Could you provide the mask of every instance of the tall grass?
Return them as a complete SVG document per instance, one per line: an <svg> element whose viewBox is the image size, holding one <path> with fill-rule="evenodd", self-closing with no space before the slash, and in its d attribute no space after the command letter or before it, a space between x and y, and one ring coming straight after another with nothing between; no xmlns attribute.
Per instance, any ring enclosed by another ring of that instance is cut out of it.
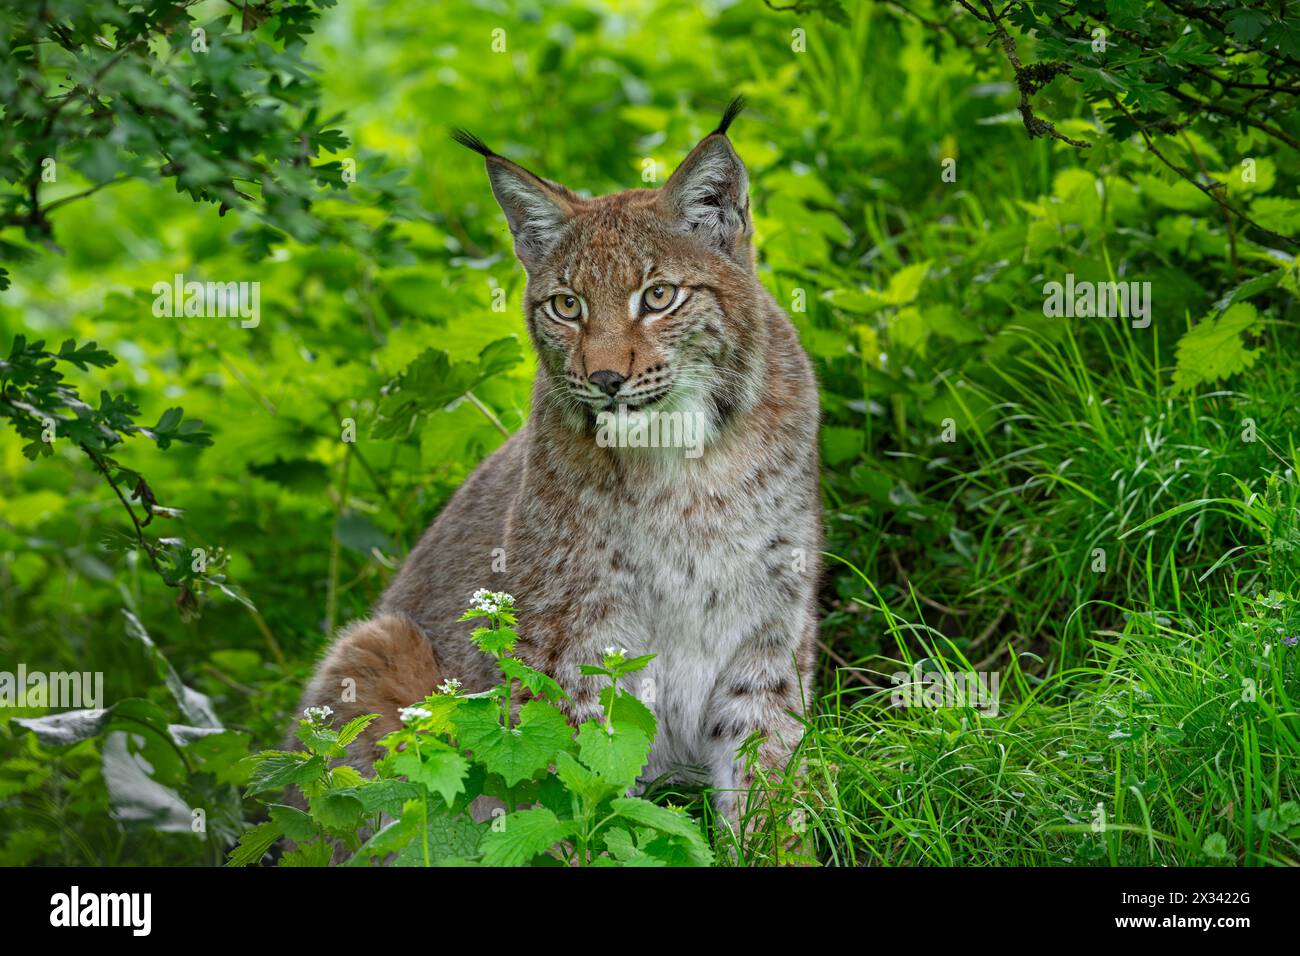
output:
<svg viewBox="0 0 1300 956"><path fill-rule="evenodd" d="M862 591L853 601L890 650L835 671L804 745L808 792L800 799L788 792L789 809L801 808L824 860L847 865L1300 865L1300 644L1300 485L1294 446L1296 373L1284 359L1289 337L1275 336L1250 394L1227 389L1189 397L1170 394L1155 343L1103 326L1056 333L1009 328L1023 348L997 372L998 388L985 388L990 414L968 420L975 465L937 478L936 485L980 518L973 567L951 609L881 585L853 566ZM996 718L973 707L891 707L891 674L922 662L927 669L1001 672L1001 701ZM944 633L955 611L1000 604L992 636L982 643ZM1258 441L1243 441L1242 418L1261 422ZM772 845L751 848L750 860L776 859Z"/></svg>

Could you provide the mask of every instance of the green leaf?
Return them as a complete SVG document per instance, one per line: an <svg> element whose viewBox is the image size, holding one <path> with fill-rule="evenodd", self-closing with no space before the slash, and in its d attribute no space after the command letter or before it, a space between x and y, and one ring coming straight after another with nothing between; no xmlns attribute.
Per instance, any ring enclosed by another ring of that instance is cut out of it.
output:
<svg viewBox="0 0 1300 956"><path fill-rule="evenodd" d="M406 801L422 798L425 791L420 784L394 779L370 779L347 792L359 799L367 813L382 813L391 816L399 816Z"/></svg>
<svg viewBox="0 0 1300 956"><path fill-rule="evenodd" d="M408 745L407 749L385 759L385 764L391 772L405 776L412 782L419 784L442 796L448 806L454 802L457 795L464 792L464 781L469 769L469 763L451 747L431 739L424 739L419 742L418 754L415 747Z"/></svg>
<svg viewBox="0 0 1300 956"><path fill-rule="evenodd" d="M320 830L309 814L294 807L282 805L270 805L269 810L270 820L276 823L283 835L297 843L304 843L314 838L320 834Z"/></svg>
<svg viewBox="0 0 1300 956"><path fill-rule="evenodd" d="M338 732L337 742L340 746L347 747L362 733L367 726L380 716L376 714L370 714L356 717L346 723Z"/></svg>
<svg viewBox="0 0 1300 956"><path fill-rule="evenodd" d="M553 701L568 700L569 696L558 682L547 675L525 665L516 658L502 658L498 663L502 672L508 677L520 681L534 696Z"/></svg>
<svg viewBox="0 0 1300 956"><path fill-rule="evenodd" d="M694 865L707 866L712 864L712 854L696 822L683 812L669 809L639 798L625 797L611 800L612 808L620 817L682 839L689 850Z"/></svg>
<svg viewBox="0 0 1300 956"><path fill-rule="evenodd" d="M473 630L471 638L478 648L485 653L495 656L511 653L518 638L517 633L509 627L492 628L480 627Z"/></svg>
<svg viewBox="0 0 1300 956"><path fill-rule="evenodd" d="M1205 855L1213 859L1219 860L1224 859L1228 856L1228 845L1226 837L1219 833L1213 833L1206 836L1202 845L1202 850Z"/></svg>
<svg viewBox="0 0 1300 956"><path fill-rule="evenodd" d="M600 702L607 715L612 703L615 716L614 724L628 723L640 730L652 742L657 734L657 720L653 712L631 693L626 691L619 691L616 700L613 696L614 687L605 687L600 693Z"/></svg>
<svg viewBox="0 0 1300 956"><path fill-rule="evenodd" d="M314 756L301 752L269 752L262 755L250 775L247 792L250 796L292 784L300 786L317 781L326 774L328 767L326 759L321 756Z"/></svg>
<svg viewBox="0 0 1300 956"><path fill-rule="evenodd" d="M310 811L312 818L331 831L342 832L353 832L359 825L365 813L365 807L359 799L347 790L338 791L330 790L310 797Z"/></svg>
<svg viewBox="0 0 1300 956"><path fill-rule="evenodd" d="M1184 392L1203 384L1220 380L1250 367L1258 357L1259 349L1245 349L1241 336L1256 325L1258 318L1255 308L1247 302L1237 302L1215 319L1204 319L1185 334L1178 343L1173 385L1176 392Z"/></svg>
<svg viewBox="0 0 1300 956"><path fill-rule="evenodd" d="M333 856L334 844L330 841L323 839L319 839L310 843L300 845L294 849L283 854L277 865L281 867L314 867L319 868L329 866Z"/></svg>
<svg viewBox="0 0 1300 956"><path fill-rule="evenodd" d="M279 824L275 820L270 820L247 831L241 835L236 846L229 855L226 865L232 867L241 867L259 862L274 843L283 835Z"/></svg>
<svg viewBox="0 0 1300 956"><path fill-rule="evenodd" d="M651 745L650 738L634 723L618 723L617 712L614 733L609 733L601 722L590 721L582 725L578 733L578 755L580 760L606 782L627 788L634 785L641 770L647 762Z"/></svg>
<svg viewBox="0 0 1300 956"><path fill-rule="evenodd" d="M520 708L518 726L507 731L500 725L500 711L495 699L464 699L454 719L460 745L473 753L475 761L481 763L491 772L500 774L508 787L530 778L556 759L558 753L570 747L572 732L563 713L551 704L541 701L529 701Z"/></svg>
<svg viewBox="0 0 1300 956"><path fill-rule="evenodd" d="M553 812L545 808L535 808L507 814L501 822L500 829L494 829L482 839L483 863L492 866L521 866L576 832L576 826L572 822L559 820Z"/></svg>
<svg viewBox="0 0 1300 956"><path fill-rule="evenodd" d="M576 794L590 805L625 791L626 787L608 782L580 763L569 753L560 753L556 760L556 775L570 792Z"/></svg>

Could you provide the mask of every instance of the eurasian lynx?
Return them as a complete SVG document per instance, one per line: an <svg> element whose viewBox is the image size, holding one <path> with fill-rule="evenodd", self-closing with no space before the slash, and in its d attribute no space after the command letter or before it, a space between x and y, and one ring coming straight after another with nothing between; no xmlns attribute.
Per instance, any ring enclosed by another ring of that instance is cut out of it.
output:
<svg viewBox="0 0 1300 956"><path fill-rule="evenodd" d="M737 759L737 747L755 731L765 735L759 757L779 774L802 733L799 718L809 697L817 623L815 601L821 542L817 438L819 399L811 369L791 322L755 277L747 172L726 134L741 104L736 101L663 186L587 199L533 174L461 131L455 138L481 155L527 276L523 310L539 362L529 421L467 479L417 545L371 617L343 630L318 669L302 704L331 706L338 720L373 712L382 715L367 731L368 742L396 728L398 710L424 697L449 676L471 693L498 682L491 659L475 650L458 618L478 588L511 593L519 610L519 657L556 678L571 695L574 725L599 713L597 684L579 674L579 664L598 662L609 645L657 656L633 688L659 717L659 732L644 778L700 767L716 789L719 808L734 820L751 777ZM699 428L700 449L628 446L637 427L673 414ZM623 428L603 438L597 420L622 406ZM355 680L356 701L342 700L341 686Z"/></svg>

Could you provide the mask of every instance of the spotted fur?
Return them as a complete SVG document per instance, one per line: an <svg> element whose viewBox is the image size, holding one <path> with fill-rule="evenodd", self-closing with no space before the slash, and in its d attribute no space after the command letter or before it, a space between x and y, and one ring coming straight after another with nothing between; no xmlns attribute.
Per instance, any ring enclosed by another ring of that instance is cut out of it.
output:
<svg viewBox="0 0 1300 956"><path fill-rule="evenodd" d="M459 616L477 588L510 592L518 603L522 658L558 679L573 697L569 713L576 724L599 713L599 681L579 675L580 664L597 662L608 645L658 656L631 688L655 710L660 728L645 778L700 773L717 789L720 809L734 817L748 778L736 750L751 734L762 734L761 758L775 772L785 769L810 692L816 628L815 596L821 543L817 442L819 402L811 367L789 319L755 277L747 173L725 133L740 106L734 103L717 130L699 143L665 185L588 199L530 173L463 132L457 139L480 154L528 275L523 307L539 363L530 421L467 479L415 548L370 620L341 634L303 700L340 709L337 688L350 675L358 695L342 711L392 713L451 675L476 692L500 680L490 659L473 648ZM596 413L614 404L698 413L707 424L705 452L692 460L676 449L600 447L595 438ZM658 282L678 290L669 309L653 314L637 311L647 284ZM551 303L558 292L575 296L583 310L577 322L559 319ZM593 383L593 373L611 371L623 380L613 398ZM413 630L423 636L430 653L410 642Z"/></svg>

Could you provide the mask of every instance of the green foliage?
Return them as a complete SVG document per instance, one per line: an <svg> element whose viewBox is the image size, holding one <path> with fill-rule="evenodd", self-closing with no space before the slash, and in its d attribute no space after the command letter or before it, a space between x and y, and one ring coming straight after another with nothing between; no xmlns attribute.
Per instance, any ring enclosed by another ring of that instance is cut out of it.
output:
<svg viewBox="0 0 1300 956"><path fill-rule="evenodd" d="M1249 303L1241 302L1233 305L1216 318L1207 318L1192 329L1179 342L1173 383L1175 391L1185 391L1199 385L1223 379L1249 368L1258 357L1259 351L1244 348L1242 334L1251 332L1258 323L1258 313Z"/></svg>
<svg viewBox="0 0 1300 956"><path fill-rule="evenodd" d="M333 6L335 0L268 0L259 4L200 4L171 0L143 5L116 0L50 0L7 7L0 15L0 97L7 115L0 133L0 179L11 185L0 197L0 223L32 243L49 243L55 238L51 213L68 203L132 179L172 180L175 190L221 210L248 208L260 221L240 234L251 256L260 257L289 235L303 242L352 241L356 236L345 220L325 220L312 208L323 190L344 191L340 162L319 160L350 145L333 118L321 117L319 84L303 55L305 38L312 33L321 10ZM67 179L69 169L89 185L45 202L46 185ZM33 248L5 238L0 243L5 258L29 259ZM397 194L384 191L383 200L391 205ZM0 269L0 289L8 282Z"/></svg>
<svg viewBox="0 0 1300 956"><path fill-rule="evenodd" d="M279 865L326 865L333 857L348 866L390 861L398 865L456 865L709 866L713 857L696 821L681 811L627 795L648 760L655 719L635 697L617 690L617 680L646 666L649 656L628 660L611 650L600 667L589 668L612 678L603 699L605 720L582 723L576 737L555 701L564 696L554 682L511 657L515 619L510 595L480 591L465 619L486 618L490 624L475 630L473 641L501 664L506 681L482 694L460 695L453 685L402 711L404 727L381 739L387 754L374 764L375 776L362 778L348 764L335 765L375 715L355 719L336 732L326 725L327 713L309 711L297 730L305 752L266 751L256 756L248 790L250 797L293 785L304 797L308 812L280 804L270 805L269 819L245 832L228 860L233 867L257 863L282 836L292 843ZM498 803L488 820L478 822L470 806L483 797ZM534 698L513 709L516 681L549 699Z"/></svg>

